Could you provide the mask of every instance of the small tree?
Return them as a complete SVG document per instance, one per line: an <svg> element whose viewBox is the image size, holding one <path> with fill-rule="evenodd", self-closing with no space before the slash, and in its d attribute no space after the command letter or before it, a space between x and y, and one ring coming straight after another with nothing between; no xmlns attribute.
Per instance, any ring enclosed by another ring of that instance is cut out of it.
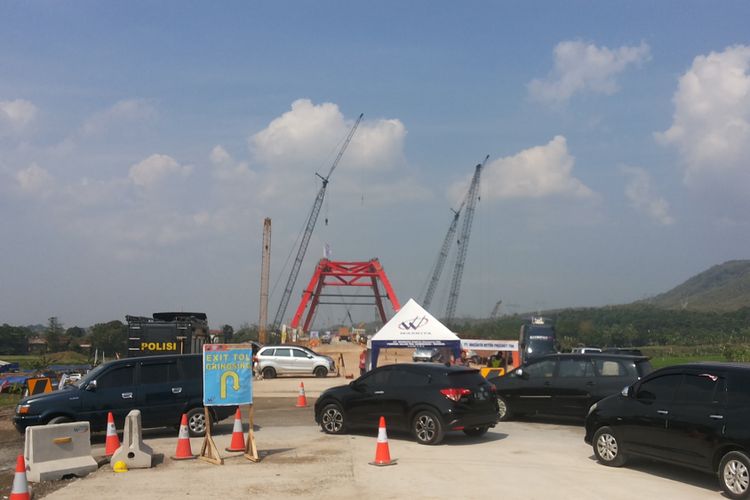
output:
<svg viewBox="0 0 750 500"><path fill-rule="evenodd" d="M226 343L232 343L233 338L234 334L234 330L232 326L227 324L226 324L222 326L222 330L225 344Z"/></svg>
<svg viewBox="0 0 750 500"><path fill-rule="evenodd" d="M45 338L47 342L47 347L49 352L58 352L62 345L62 337L64 330L62 323L59 322L57 317L54 316L49 318L47 327L45 333Z"/></svg>

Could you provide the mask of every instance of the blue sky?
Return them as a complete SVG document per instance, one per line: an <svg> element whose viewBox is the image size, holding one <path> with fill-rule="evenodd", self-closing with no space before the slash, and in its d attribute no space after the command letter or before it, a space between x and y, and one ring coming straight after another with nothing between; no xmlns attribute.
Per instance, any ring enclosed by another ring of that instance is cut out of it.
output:
<svg viewBox="0 0 750 500"><path fill-rule="evenodd" d="M750 41L746 24L750 11L746 2L148 2L7 2L0 3L0 150L0 322L30 325L54 315L70 327L163 310L206 311L212 326L258 322L261 235L264 216L273 220L270 315L275 313L289 268L284 269L319 187L315 172L326 173L339 145L360 112L366 117L334 175L286 316L290 316L325 244L340 261L380 258L402 303L422 295L454 208L465 193L475 165L488 153L457 312L461 316L485 317L502 298L505 313L550 308L624 303L664 291L714 264L747 257L750 172ZM451 259L431 312L441 317L452 267ZM344 319L344 307L321 308L315 326ZM375 320L374 308L352 308L356 321Z"/></svg>

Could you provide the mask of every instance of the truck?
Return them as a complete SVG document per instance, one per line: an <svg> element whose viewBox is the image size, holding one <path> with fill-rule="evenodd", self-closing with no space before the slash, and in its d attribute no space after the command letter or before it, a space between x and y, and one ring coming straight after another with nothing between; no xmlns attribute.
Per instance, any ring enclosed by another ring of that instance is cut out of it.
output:
<svg viewBox="0 0 750 500"><path fill-rule="evenodd" d="M523 324L520 331L519 342L519 351L522 365L530 360L546 354L555 353L559 351L554 325L549 321L542 317L532 317L529 321Z"/></svg>
<svg viewBox="0 0 750 500"><path fill-rule="evenodd" d="M197 312L156 312L151 317L137 316L126 316L128 327L128 357L169 354L182 354L201 353L203 344L210 342L209 331L206 314Z"/></svg>

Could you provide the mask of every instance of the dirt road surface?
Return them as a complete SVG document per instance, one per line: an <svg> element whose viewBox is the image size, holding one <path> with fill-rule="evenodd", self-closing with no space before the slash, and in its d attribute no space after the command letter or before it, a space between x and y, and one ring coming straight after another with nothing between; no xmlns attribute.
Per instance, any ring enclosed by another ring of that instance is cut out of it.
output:
<svg viewBox="0 0 750 500"><path fill-rule="evenodd" d="M255 404L255 435L261 458L260 463L251 463L238 454L223 451L231 439L232 419L217 424L215 441L226 463L221 467L198 460L174 461L169 458L176 449L176 434L173 429L144 431L145 440L157 454L154 468L115 474L107 464L85 478L55 483L57 488L42 487L41 497L51 500L63 500L155 498L161 499L206 498L356 498L360 499L445 498L517 497L527 499L632 499L636 497L687 500L721 498L715 477L649 461L633 460L627 467L617 469L601 466L594 460L591 448L582 441L584 432L580 423L526 421L502 423L480 438L469 438L459 432L448 434L443 444L436 446L417 445L409 435L388 431L390 454L398 463L388 467L374 467L367 463L374 460L377 430L341 436L325 435L314 423L312 406L316 397L327 387L350 382L343 377L313 378L314 377L260 380L254 384ZM349 373L357 367L358 346L344 346L348 352L346 362ZM309 408L295 408L300 381L304 381ZM103 435L93 436L94 455L103 454ZM202 439L191 439L193 453L200 451ZM19 443L14 437L13 448Z"/></svg>

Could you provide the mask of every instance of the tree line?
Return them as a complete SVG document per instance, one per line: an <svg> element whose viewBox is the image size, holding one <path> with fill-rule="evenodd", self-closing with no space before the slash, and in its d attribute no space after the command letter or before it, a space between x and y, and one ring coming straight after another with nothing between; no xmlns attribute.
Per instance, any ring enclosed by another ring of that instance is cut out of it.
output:
<svg viewBox="0 0 750 500"><path fill-rule="evenodd" d="M573 309L547 312L541 315L552 320L561 346L565 350L581 345L605 347L633 347L671 345L733 345L750 343L750 307L731 312L704 312L685 310L667 310L644 304ZM491 320L457 320L448 325L453 331L459 332L463 338L518 339L521 325L528 320L528 316L514 315Z"/></svg>
<svg viewBox="0 0 750 500"><path fill-rule="evenodd" d="M128 328L127 324L117 320L96 324L87 328L76 326L67 328L55 317L50 317L46 326L40 329L28 326L15 326L5 323L0 326L0 354L9 355L24 355L32 353L42 354L69 351L90 354L97 350L111 356L118 354L123 355L127 354ZM231 325L223 325L221 329L225 337L236 343L258 339L258 329L256 325L243 324L236 332ZM44 341L38 349L34 349L34 343L37 339Z"/></svg>

